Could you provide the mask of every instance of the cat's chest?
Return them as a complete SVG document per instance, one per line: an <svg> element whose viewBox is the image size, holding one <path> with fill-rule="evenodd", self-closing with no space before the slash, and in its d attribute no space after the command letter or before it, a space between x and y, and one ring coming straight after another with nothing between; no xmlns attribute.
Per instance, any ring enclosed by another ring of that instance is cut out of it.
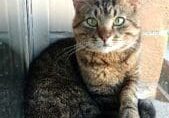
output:
<svg viewBox="0 0 169 118"><path fill-rule="evenodd" d="M126 68L122 65L113 65L115 66L111 65L113 66L94 66L84 67L86 66L81 67L81 71L82 75L85 80L85 81L89 81L91 85L92 84L96 85L100 84L111 85L115 85L123 81L124 78L126 73Z"/></svg>
<svg viewBox="0 0 169 118"><path fill-rule="evenodd" d="M114 93L114 89L121 89L121 87L126 77L126 73L132 68L135 63L131 58L126 60L126 61L118 61L119 60L120 60L120 56L114 55L103 56L97 55L92 56L91 54L83 53L85 54L81 54L77 55L77 58L78 62L82 75L83 79L90 91L97 93L104 94L109 94ZM131 60L130 62L128 61ZM114 60L118 60L116 61ZM133 63L130 63L131 62Z"/></svg>
<svg viewBox="0 0 169 118"><path fill-rule="evenodd" d="M113 62L108 58L92 57L90 54L89 56L85 56L83 59L82 56L78 58L78 62L80 66L81 71L83 78L87 81L92 81L89 83L94 82L96 85L96 83L109 84L115 84L123 79L127 70L127 68L123 63Z"/></svg>
<svg viewBox="0 0 169 118"><path fill-rule="evenodd" d="M115 67L91 67L81 67L81 71L83 78L83 79L87 86L89 90L95 94L102 94L100 95L106 94L113 95L119 91L117 90L120 90L125 77L125 72L126 72L124 68L120 67L120 64L118 67L114 66Z"/></svg>

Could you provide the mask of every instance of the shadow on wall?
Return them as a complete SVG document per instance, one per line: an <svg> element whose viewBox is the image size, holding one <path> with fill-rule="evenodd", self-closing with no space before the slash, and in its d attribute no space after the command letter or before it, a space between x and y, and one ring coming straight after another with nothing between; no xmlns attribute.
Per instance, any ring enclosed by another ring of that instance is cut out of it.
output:
<svg viewBox="0 0 169 118"><path fill-rule="evenodd" d="M19 55L14 52L7 44L0 42L0 117L3 118L23 118L23 113L22 109L23 109L22 103L23 99L23 84L24 70L22 61Z"/></svg>

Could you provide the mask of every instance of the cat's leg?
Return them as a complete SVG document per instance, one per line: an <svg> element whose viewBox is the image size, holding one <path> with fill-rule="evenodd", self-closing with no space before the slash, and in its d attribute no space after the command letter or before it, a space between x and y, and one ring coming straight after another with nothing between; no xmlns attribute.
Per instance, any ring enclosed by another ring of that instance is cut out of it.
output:
<svg viewBox="0 0 169 118"><path fill-rule="evenodd" d="M138 102L137 97L136 97L134 92L135 90L133 89L136 89L131 87L134 86L134 82L129 82L130 84L130 86L128 86L124 87L122 92L121 95L120 103L121 101L120 112L120 118L140 118L139 116L137 104Z"/></svg>
<svg viewBox="0 0 169 118"><path fill-rule="evenodd" d="M135 69L131 70L123 85L124 85L121 91L120 96L120 104L121 102L120 111L120 118L140 118L138 110L138 99L136 95L136 90L138 78L139 77L137 72L139 72Z"/></svg>
<svg viewBox="0 0 169 118"><path fill-rule="evenodd" d="M84 118L100 118L101 113L100 112L100 111L97 106L96 104L92 103L93 102L89 100L89 101L84 102L80 104L79 103L79 108L76 110L79 111L80 114L79 114L76 116L70 118L81 118L79 117Z"/></svg>

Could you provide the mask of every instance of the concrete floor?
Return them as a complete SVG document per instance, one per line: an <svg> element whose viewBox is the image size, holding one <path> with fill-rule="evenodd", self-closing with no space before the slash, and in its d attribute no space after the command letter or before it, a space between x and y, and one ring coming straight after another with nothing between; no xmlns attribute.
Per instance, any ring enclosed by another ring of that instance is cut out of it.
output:
<svg viewBox="0 0 169 118"><path fill-rule="evenodd" d="M169 118L169 103L157 101L158 100L153 100L153 105L155 106L156 110L156 118Z"/></svg>

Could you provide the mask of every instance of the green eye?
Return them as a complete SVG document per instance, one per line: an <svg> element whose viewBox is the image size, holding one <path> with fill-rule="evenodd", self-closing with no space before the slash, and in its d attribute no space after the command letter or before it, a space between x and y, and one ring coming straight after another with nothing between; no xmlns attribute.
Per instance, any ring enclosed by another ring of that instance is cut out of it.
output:
<svg viewBox="0 0 169 118"><path fill-rule="evenodd" d="M94 18L88 18L86 21L89 26L93 27L97 27L98 23L96 19Z"/></svg>
<svg viewBox="0 0 169 118"><path fill-rule="evenodd" d="M120 26L124 24L125 22L125 18L123 17L117 17L114 22L115 27L116 26Z"/></svg>

